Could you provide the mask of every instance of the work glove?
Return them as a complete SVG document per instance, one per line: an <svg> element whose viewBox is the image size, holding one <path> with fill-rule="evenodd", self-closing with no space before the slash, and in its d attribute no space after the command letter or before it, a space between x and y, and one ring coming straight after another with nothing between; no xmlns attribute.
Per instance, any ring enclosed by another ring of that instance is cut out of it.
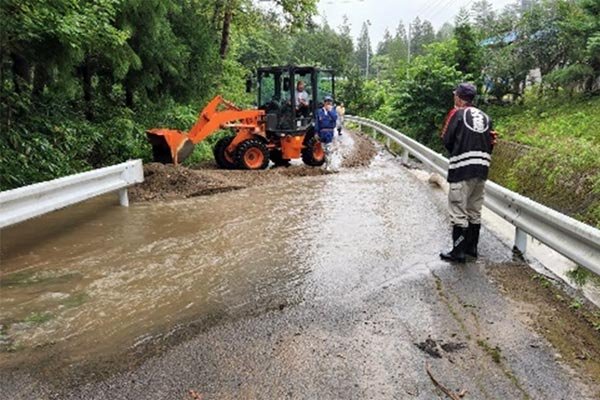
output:
<svg viewBox="0 0 600 400"><path fill-rule="evenodd" d="M490 133L491 138L491 142L492 146L495 146L497 143L498 138L498 134L497 131L493 130L491 130Z"/></svg>

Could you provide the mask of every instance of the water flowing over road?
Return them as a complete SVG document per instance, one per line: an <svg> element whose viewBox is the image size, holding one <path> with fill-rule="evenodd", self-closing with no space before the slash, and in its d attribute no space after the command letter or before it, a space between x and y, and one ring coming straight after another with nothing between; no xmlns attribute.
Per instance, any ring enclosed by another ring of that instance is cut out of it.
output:
<svg viewBox="0 0 600 400"><path fill-rule="evenodd" d="M103 197L2 231L2 267L0 317L3 350L0 354L0 399L60 398L71 399L187 399L191 389L203 394L203 399L414 399L446 398L427 374L426 363L437 380L456 393L467 389L466 399L594 399L599 385L563 364L557 350L527 322L541 309L508 298L487 272L513 264L510 250L486 229L482 234L481 259L459 267L440 261L437 252L449 243L444 194L423 182L393 158L380 153L369 168L343 169L337 174L294 178L288 181L177 201L136 203L127 208L115 207L115 198Z"/></svg>

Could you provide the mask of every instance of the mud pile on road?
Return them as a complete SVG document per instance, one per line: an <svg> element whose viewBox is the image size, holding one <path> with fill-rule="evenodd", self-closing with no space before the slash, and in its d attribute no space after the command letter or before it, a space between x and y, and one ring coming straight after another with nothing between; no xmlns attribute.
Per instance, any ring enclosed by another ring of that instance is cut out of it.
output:
<svg viewBox="0 0 600 400"><path fill-rule="evenodd" d="M165 200L205 195L209 195L218 192L238 189L239 187L228 182L224 179L215 174L207 173L184 167L176 167L171 164L165 165L158 163L150 163L144 165L144 182L130 189L129 195L132 201L142 201Z"/></svg>
<svg viewBox="0 0 600 400"><path fill-rule="evenodd" d="M218 169L214 162L207 162L190 168L181 166L165 165L157 163L151 163L144 165L144 182L130 189L129 196L132 201L155 201L179 199L206 195L250 187L274 184L298 177L318 176L326 173L323 168L310 167L303 165L294 165L287 167L271 168L267 170L252 171L238 170L226 170ZM352 134L354 144L342 162L342 168L353 168L369 165L377 150L374 143L364 136Z"/></svg>
<svg viewBox="0 0 600 400"><path fill-rule="evenodd" d="M352 168L364 166L368 166L377 152L377 150L372 140L364 135L353 134L351 133L354 143L352 150L344 159L342 163L342 168Z"/></svg>

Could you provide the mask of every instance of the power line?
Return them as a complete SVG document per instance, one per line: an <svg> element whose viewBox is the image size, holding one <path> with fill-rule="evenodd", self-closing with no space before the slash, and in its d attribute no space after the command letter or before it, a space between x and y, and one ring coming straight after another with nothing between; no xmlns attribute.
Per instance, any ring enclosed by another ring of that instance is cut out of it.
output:
<svg viewBox="0 0 600 400"><path fill-rule="evenodd" d="M455 0L448 0L444 5L444 6L429 16L429 18L433 19L443 11L447 9L451 4L455 2ZM471 7L475 0L470 0L468 3L460 8L465 7L471 14Z"/></svg>
<svg viewBox="0 0 600 400"><path fill-rule="evenodd" d="M420 16L421 13L426 12L424 15L427 15L427 11L428 12L442 4L444 0L434 0L434 2L430 4L426 4L417 11L416 16Z"/></svg>
<svg viewBox="0 0 600 400"><path fill-rule="evenodd" d="M427 15L427 18L432 19L436 16L440 14L441 12L446 11L449 6L456 2L456 0L447 0L445 3L443 2L438 9L434 10Z"/></svg>

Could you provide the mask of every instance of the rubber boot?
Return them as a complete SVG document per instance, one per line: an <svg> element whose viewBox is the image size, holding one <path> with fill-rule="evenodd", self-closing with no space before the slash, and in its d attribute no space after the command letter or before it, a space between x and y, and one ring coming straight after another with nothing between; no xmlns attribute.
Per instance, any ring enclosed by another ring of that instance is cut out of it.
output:
<svg viewBox="0 0 600 400"><path fill-rule="evenodd" d="M453 246L452 250L446 253L440 253L441 259L448 261L454 262L465 263L465 255L466 233L467 229L454 224L452 232Z"/></svg>
<svg viewBox="0 0 600 400"><path fill-rule="evenodd" d="M480 232L481 224L469 224L466 234L465 254L472 257L477 258L478 256L478 250L477 250Z"/></svg>

